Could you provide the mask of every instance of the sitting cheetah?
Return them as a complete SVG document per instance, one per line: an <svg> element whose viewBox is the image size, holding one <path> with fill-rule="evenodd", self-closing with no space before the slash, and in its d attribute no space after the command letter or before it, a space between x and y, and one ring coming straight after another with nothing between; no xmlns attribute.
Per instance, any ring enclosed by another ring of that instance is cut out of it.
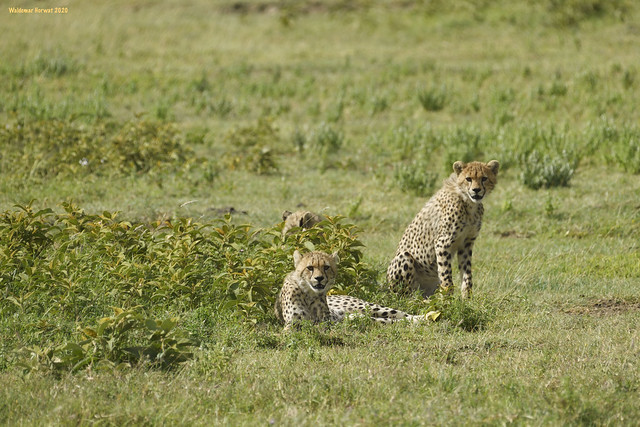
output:
<svg viewBox="0 0 640 427"><path fill-rule="evenodd" d="M323 322L328 321L339 322L347 315L367 315L379 323L389 323L402 320L407 320L415 322L426 319L426 316L415 316L407 314L401 311L364 301L354 297L343 295L327 295L335 280L339 259L337 254L329 255L322 252L312 252L302 255L296 250L293 255L295 270L287 275L282 288L276 300L275 307L276 317L285 324L285 329L289 329L295 321L308 320L314 322Z"/></svg>
<svg viewBox="0 0 640 427"><path fill-rule="evenodd" d="M299 227L303 229L308 229L312 227L322 221L321 217L309 211L300 211L292 212L285 210L282 215L283 222L285 220L284 226L282 231L282 235L285 236L291 229L295 227Z"/></svg>
<svg viewBox="0 0 640 427"><path fill-rule="evenodd" d="M444 181L443 187L431 198L408 226L401 239L396 253L387 270L387 277L391 287L399 291L411 291L420 290L425 297L432 295L439 285L444 289L448 289L453 285L452 276L452 257L457 254L459 267L462 277L461 289L463 297L470 296L472 285L471 265L472 249L481 227L483 211L482 201L494 188L499 167L499 161L493 160L487 163L476 162L466 163L458 161L453 164L454 173Z"/></svg>

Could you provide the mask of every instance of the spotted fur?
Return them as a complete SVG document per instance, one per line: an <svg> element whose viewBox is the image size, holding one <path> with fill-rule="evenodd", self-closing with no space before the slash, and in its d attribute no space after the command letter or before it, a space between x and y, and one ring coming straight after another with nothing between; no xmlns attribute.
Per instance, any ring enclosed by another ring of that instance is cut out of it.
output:
<svg viewBox="0 0 640 427"><path fill-rule="evenodd" d="M285 210L282 215L282 218L284 222L284 225L282 233L284 237L292 228L297 227L304 229L309 229L317 224L322 221L321 217L314 213L309 211L300 211L292 212Z"/></svg>
<svg viewBox="0 0 640 427"><path fill-rule="evenodd" d="M294 256L295 270L287 275L275 304L276 317L284 324L286 329L297 322L307 320L315 323L331 321L338 322L351 315L366 315L380 323L389 323L401 320L418 321L423 320L425 316L414 316L395 309L364 301L354 297L343 295L326 295L334 284L339 260L337 254L330 255L322 252L312 252L302 255L296 250Z"/></svg>
<svg viewBox="0 0 640 427"><path fill-rule="evenodd" d="M487 163L476 162L466 163L458 161L453 164L454 173L444 181L443 187L429 200L408 226L401 239L396 253L387 270L387 276L390 286L396 291L411 291L420 290L425 297L434 293L439 285L443 288L449 288L453 285L452 274L452 256L457 255L459 268L462 278L461 290L464 298L470 296L472 288L471 262L473 246L481 228L483 212L482 200L491 192L496 184L499 167L498 161L494 160Z"/></svg>

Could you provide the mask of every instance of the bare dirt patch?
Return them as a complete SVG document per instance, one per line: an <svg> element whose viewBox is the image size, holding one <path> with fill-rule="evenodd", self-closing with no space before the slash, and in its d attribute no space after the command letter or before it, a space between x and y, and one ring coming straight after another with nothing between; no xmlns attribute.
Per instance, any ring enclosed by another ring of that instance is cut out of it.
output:
<svg viewBox="0 0 640 427"><path fill-rule="evenodd" d="M596 301L590 302L584 305L579 305L568 307L563 307L561 311L568 314L585 315L600 315L604 316L609 315L619 314L631 311L640 311L640 301L636 300L626 300L619 298L603 298Z"/></svg>
<svg viewBox="0 0 640 427"><path fill-rule="evenodd" d="M505 238L530 238L534 236L534 233L526 232L519 232L515 230L505 230L503 231L496 231L494 234L500 237Z"/></svg>

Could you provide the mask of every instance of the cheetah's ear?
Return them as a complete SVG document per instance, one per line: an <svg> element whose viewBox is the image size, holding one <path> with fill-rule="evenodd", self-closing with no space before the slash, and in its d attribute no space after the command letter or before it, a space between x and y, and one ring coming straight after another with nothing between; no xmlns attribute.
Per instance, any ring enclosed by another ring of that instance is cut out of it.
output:
<svg viewBox="0 0 640 427"><path fill-rule="evenodd" d="M453 165L453 169L458 176L462 171L463 170L465 165L464 163L460 161L456 161Z"/></svg>
<svg viewBox="0 0 640 427"><path fill-rule="evenodd" d="M492 160L488 162L487 165L492 171L495 175L497 175L499 170L499 162L496 160Z"/></svg>
<svg viewBox="0 0 640 427"><path fill-rule="evenodd" d="M293 255L294 265L296 268L297 266L301 260L302 256L300 252L297 250L295 250Z"/></svg>
<svg viewBox="0 0 640 427"><path fill-rule="evenodd" d="M284 212L283 210L282 216L282 220L285 220L293 213L287 210L285 210Z"/></svg>
<svg viewBox="0 0 640 427"><path fill-rule="evenodd" d="M338 253L338 251L337 251L332 254L333 259L336 264L339 264L340 260Z"/></svg>

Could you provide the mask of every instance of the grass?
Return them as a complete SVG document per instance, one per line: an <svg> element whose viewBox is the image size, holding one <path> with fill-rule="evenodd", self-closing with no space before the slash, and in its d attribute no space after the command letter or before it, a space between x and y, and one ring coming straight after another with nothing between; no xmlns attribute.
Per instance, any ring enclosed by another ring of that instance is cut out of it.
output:
<svg viewBox="0 0 640 427"><path fill-rule="evenodd" d="M0 15L7 36L0 41L0 281L0 423L5 424L333 424L423 424L626 425L637 420L639 318L640 148L635 95L638 84L636 6L628 1L400 2L217 2L168 0L157 2L68 3L68 15ZM499 184L486 203L485 222L474 255L474 299L465 303L454 297L430 301L388 294L383 275L404 228L450 170L453 160L500 160ZM290 265L292 249L309 245L342 252L341 287L349 293L414 312L425 312L438 303L444 314L436 324L380 326L361 319L282 334L271 310L272 298ZM281 211L300 206L334 218L323 234L315 231L281 240L278 227Z"/></svg>

